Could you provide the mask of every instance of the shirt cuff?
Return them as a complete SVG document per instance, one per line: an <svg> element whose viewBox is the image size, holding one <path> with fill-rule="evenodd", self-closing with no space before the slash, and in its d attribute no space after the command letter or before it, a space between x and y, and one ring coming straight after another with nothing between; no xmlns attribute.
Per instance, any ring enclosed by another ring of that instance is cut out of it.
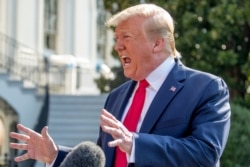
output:
<svg viewBox="0 0 250 167"><path fill-rule="evenodd" d="M127 162L130 163L135 163L135 139L134 135L136 134L132 133L132 148L130 156L127 152L126 154Z"/></svg>
<svg viewBox="0 0 250 167"><path fill-rule="evenodd" d="M57 158L59 150L59 146L57 146L58 150L57 154L55 158L52 162L53 163L48 164L47 162L45 165L45 167L53 167L54 164Z"/></svg>
<svg viewBox="0 0 250 167"><path fill-rule="evenodd" d="M46 165L45 167L53 167L53 166L55 162L56 158L55 158L52 163L48 164L47 162ZM57 157L57 156L56 155L56 157Z"/></svg>

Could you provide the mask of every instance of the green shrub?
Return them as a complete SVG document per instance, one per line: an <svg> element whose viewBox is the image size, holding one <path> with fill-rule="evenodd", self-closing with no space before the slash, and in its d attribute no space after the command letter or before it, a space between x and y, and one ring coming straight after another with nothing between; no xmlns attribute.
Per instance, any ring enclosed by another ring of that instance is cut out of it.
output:
<svg viewBox="0 0 250 167"><path fill-rule="evenodd" d="M245 108L235 104L232 104L232 106L231 127L227 145L221 159L221 166L224 167L250 167L250 115L250 109Z"/></svg>

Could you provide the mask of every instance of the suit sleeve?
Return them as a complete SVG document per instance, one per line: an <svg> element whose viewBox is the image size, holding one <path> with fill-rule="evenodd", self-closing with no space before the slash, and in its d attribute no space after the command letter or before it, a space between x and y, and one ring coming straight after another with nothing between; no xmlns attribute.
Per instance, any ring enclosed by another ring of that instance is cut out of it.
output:
<svg viewBox="0 0 250 167"><path fill-rule="evenodd" d="M219 163L219 159L221 156L226 144L230 127L230 116L231 112L229 102L229 92L227 86L223 80L217 78L211 81L208 86L204 91L197 104L194 111L191 111L192 115L190 121L187 134L189 134L179 138L168 136L153 134L137 133L135 140L135 164L141 164L138 166L155 166L160 167L167 166L174 167L172 166L190 167L203 166L212 167Z"/></svg>
<svg viewBox="0 0 250 167"><path fill-rule="evenodd" d="M73 149L68 147L62 146L58 146L59 150L58 154L54 162L53 167L59 167L62 162L66 156L66 155Z"/></svg>

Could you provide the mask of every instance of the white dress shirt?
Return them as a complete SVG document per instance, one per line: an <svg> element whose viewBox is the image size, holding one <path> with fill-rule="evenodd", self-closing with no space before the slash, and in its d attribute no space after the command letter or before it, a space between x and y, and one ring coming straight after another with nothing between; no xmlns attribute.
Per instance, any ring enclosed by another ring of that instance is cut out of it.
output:
<svg viewBox="0 0 250 167"><path fill-rule="evenodd" d="M144 104L141 115L139 119L137 127L136 132L139 132L140 129L143 121L148 109L156 94L160 88L166 78L173 67L175 63L173 56L169 56L164 62L148 75L146 79L149 84L149 85L146 89L146 95ZM133 93L129 100L127 105L123 114L122 121L123 122L132 102L133 96L134 98L135 91L137 88L139 84L137 84L136 88L135 88ZM135 157L134 153L135 149L135 144L133 141L133 145L131 155L128 155L127 153L127 158L128 162L132 163L135 162ZM55 161L55 160L51 163L53 164L46 164L46 167L52 167Z"/></svg>
<svg viewBox="0 0 250 167"><path fill-rule="evenodd" d="M172 70L173 67L175 63L173 56L171 56L168 58L159 66L153 71L150 73L146 79L149 84L149 85L146 89L146 95L143 108L141 113L140 118L137 125L136 132L139 132L140 129L143 121L151 103L152 103L153 99L171 70ZM127 153L127 161L130 163L134 163L135 161L135 157L134 153L135 149L135 143L133 140L133 145L131 155L128 155ZM134 98L135 91L139 85L138 83L136 87L136 88L133 93L133 94L130 98L125 110L124 115L123 113L122 121L124 120L130 106L132 102L133 96Z"/></svg>

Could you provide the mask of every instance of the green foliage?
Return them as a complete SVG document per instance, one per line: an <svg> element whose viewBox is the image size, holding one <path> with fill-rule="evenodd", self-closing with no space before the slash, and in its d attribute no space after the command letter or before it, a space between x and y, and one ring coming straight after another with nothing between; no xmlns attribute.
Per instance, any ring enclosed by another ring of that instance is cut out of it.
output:
<svg viewBox="0 0 250 167"><path fill-rule="evenodd" d="M198 1L184 0L177 0L173 1L169 0L144 0L148 3L154 3L163 7L172 15L175 21L176 28L175 32L176 42L176 47L182 55L182 61L188 66L215 74L224 78L229 86L232 99L237 98L241 98L246 106L250 104L250 93L246 92L250 85L250 22L249 12L250 13L250 0L216 0L202 0ZM105 8L113 14L127 7L140 3L140 0L104 0Z"/></svg>
<svg viewBox="0 0 250 167"><path fill-rule="evenodd" d="M247 63L250 45L249 41L250 39L250 23L247 15L250 11L249 7L250 2L246 0L239 2L235 0L227 0L210 1L202 0L200 1L178 0L171 3L165 3L164 7L170 11L176 22L176 44L178 49L182 54L184 63L194 68L213 73L220 76L225 79L229 86L231 91L231 98L239 97L244 98L246 94L246 80L250 73L245 73L242 69L242 67L250 65Z"/></svg>
<svg viewBox="0 0 250 167"><path fill-rule="evenodd" d="M139 3L141 1L139 0L104 0L104 3L105 9L109 11L110 12L112 13L110 14L114 14L118 12L122 9L124 9L128 7L132 6Z"/></svg>
<svg viewBox="0 0 250 167"><path fill-rule="evenodd" d="M114 74L116 79L115 80L107 79L103 76L102 76L94 81L96 82L98 87L101 92L102 93L106 93L122 84L123 83L128 80L124 75L123 73L123 69L120 67L114 67L111 69Z"/></svg>
<svg viewBox="0 0 250 167"><path fill-rule="evenodd" d="M112 88L116 88L117 87L129 79L125 77L123 73L123 69L120 67L114 67L113 69L112 67L112 72L113 70L115 77L116 75L116 79L111 81L110 83L110 87Z"/></svg>
<svg viewBox="0 0 250 167"><path fill-rule="evenodd" d="M105 77L101 75L100 78L96 79L95 80L96 83L98 88L99 88L99 89L101 93L105 93L110 91L110 84L111 80L110 79L106 79Z"/></svg>
<svg viewBox="0 0 250 167"><path fill-rule="evenodd" d="M233 104L231 107L232 107L231 125L230 132L226 148L225 149L221 159L221 166L224 167L246 167L250 166L250 161L249 156L250 158L250 151L249 153L250 147L250 142L249 138L250 134L250 110L246 108L244 108L238 105Z"/></svg>

